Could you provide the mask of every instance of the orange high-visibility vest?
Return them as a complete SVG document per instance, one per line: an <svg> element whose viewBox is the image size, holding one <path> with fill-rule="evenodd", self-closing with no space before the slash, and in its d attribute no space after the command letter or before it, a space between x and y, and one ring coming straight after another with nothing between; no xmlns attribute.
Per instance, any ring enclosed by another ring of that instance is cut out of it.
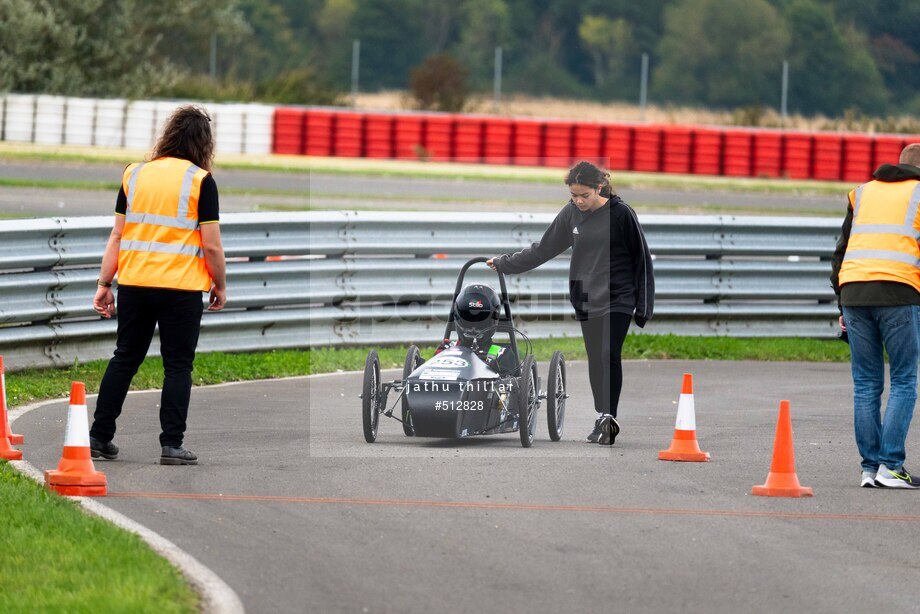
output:
<svg viewBox="0 0 920 614"><path fill-rule="evenodd" d="M198 205L201 183L209 173L186 160L166 157L147 162L131 164L125 169L122 186L127 197L126 219L121 241L118 263L118 284L125 285L208 292L211 287L211 280L204 261L198 217Z"/></svg>
<svg viewBox="0 0 920 614"><path fill-rule="evenodd" d="M853 223L847 248L839 275L839 284L872 281L890 281L908 284L920 292L920 248L917 243L920 238L920 219L917 214L920 203L920 180L910 180L895 182L885 182L873 180L856 188L848 194L853 210Z"/></svg>

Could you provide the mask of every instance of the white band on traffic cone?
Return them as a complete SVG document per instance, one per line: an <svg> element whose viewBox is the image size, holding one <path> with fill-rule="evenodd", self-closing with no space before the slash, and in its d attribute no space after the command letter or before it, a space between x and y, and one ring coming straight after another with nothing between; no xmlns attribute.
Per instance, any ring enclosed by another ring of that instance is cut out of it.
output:
<svg viewBox="0 0 920 614"><path fill-rule="evenodd" d="M69 405L67 426L65 436L64 447L89 447L89 441L88 410L87 405Z"/></svg>
<svg viewBox="0 0 920 614"><path fill-rule="evenodd" d="M682 393L679 397L678 408L675 427L676 430L691 431L696 431L694 400L693 394L686 394Z"/></svg>

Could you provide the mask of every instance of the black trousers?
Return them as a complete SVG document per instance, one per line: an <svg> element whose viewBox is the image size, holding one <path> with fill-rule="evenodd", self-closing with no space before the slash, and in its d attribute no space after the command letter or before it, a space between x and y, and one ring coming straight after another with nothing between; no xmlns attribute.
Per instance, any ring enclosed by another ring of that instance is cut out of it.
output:
<svg viewBox="0 0 920 614"><path fill-rule="evenodd" d="M621 357L622 347L630 325L631 315L620 313L612 313L603 316L580 321L588 358L589 378L594 400L595 411L599 413L609 413L616 417L623 379Z"/></svg>
<svg viewBox="0 0 920 614"><path fill-rule="evenodd" d="M164 366L164 378L160 404L161 446L180 447L183 442L192 383L191 376L200 329L203 305L201 292L127 286L120 286L117 295L117 315L118 319L116 348L102 379L90 435L102 442L112 441L116 431L116 421L120 414L131 382L147 354L156 326L159 325L160 349Z"/></svg>

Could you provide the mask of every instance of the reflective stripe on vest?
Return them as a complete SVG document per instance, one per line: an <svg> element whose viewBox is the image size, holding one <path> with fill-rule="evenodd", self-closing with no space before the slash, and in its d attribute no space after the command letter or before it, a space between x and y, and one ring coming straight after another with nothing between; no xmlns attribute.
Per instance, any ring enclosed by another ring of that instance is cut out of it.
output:
<svg viewBox="0 0 920 614"><path fill-rule="evenodd" d="M199 258L203 258L203 253L200 247L189 245L184 245L146 241L129 241L121 241L121 249L127 251L139 251L183 255L194 256Z"/></svg>
<svg viewBox="0 0 920 614"><path fill-rule="evenodd" d="M853 200L853 222L850 235L850 241L844 257L839 276L839 284L869 281L892 281L911 285L920 293L920 231L917 227L917 217L920 206L920 183L914 181L906 185L902 182L885 182L873 181L858 187L852 194Z"/></svg>
<svg viewBox="0 0 920 614"><path fill-rule="evenodd" d="M200 183L208 173L188 161L175 158L161 158L150 162L140 163L124 172L123 181L127 202L125 225L120 245L118 278L120 284L186 290L208 291L212 283L204 261L197 212Z"/></svg>

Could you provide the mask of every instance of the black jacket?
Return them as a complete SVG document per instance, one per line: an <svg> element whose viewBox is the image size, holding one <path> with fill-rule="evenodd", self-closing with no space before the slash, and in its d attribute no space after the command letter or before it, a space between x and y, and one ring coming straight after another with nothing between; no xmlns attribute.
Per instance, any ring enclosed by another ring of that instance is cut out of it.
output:
<svg viewBox="0 0 920 614"><path fill-rule="evenodd" d="M503 255L495 260L496 268L503 273L521 273L537 267L571 247L572 251L570 266L570 300L575 310L576 319L581 320L602 316L612 312L635 314L637 325L642 326L652 317L654 302L654 279L651 255L636 214L619 196L613 195L602 207L592 212L582 212L571 201L561 210L539 241L516 253Z"/></svg>
<svg viewBox="0 0 920 614"><path fill-rule="evenodd" d="M839 285L839 274L848 244L853 222L853 209L848 198L848 207L846 216L842 226L841 235L836 247L832 260L831 284L838 297L838 306L842 311L842 307L877 306L920 305L920 294L910 285L892 281L870 281L845 284L842 289ZM910 165L898 165L882 164L873 175L874 179L885 182L896 182L914 179L920 180L920 168Z"/></svg>

